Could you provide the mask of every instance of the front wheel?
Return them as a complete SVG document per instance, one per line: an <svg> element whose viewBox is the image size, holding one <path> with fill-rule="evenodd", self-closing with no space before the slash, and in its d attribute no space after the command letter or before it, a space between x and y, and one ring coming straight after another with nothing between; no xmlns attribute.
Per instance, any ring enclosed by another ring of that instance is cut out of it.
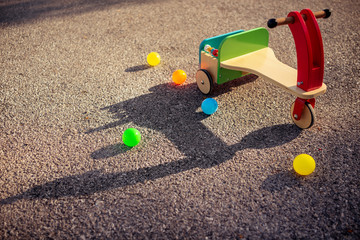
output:
<svg viewBox="0 0 360 240"><path fill-rule="evenodd" d="M290 110L291 116L291 117L296 126L297 126L302 129L306 129L312 127L315 122L315 111L311 104L307 102L306 101L301 115L301 116L300 120L295 119L293 115L294 108L295 104L295 101L291 106L291 112Z"/></svg>
<svg viewBox="0 0 360 240"><path fill-rule="evenodd" d="M213 80L210 74L207 70L203 69L199 69L196 74L196 79L197 85L199 89L203 94L207 95L211 93L214 87Z"/></svg>

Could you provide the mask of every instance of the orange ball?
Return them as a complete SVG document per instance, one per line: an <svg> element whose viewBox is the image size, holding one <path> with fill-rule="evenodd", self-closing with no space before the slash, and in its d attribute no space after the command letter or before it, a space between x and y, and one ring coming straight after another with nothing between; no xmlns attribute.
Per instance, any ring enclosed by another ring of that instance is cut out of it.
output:
<svg viewBox="0 0 360 240"><path fill-rule="evenodd" d="M187 77L186 73L182 70L179 69L179 70L174 71L172 75L172 79L174 82L174 83L179 85L185 82L185 81Z"/></svg>

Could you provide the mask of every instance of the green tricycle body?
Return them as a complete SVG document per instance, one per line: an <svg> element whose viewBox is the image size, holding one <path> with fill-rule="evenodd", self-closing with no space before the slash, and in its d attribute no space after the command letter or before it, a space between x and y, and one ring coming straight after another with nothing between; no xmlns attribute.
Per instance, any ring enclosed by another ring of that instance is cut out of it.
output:
<svg viewBox="0 0 360 240"><path fill-rule="evenodd" d="M227 60L259 50L268 46L269 38L269 32L264 28L256 28L248 31L240 30L205 39L201 43L199 49L199 57L200 69L206 69L210 74L213 83L221 84L241 77L249 73L220 67L220 63ZM214 56L209 52L205 52L204 47L209 44L214 49L218 49L218 56ZM208 93L201 91L206 94Z"/></svg>

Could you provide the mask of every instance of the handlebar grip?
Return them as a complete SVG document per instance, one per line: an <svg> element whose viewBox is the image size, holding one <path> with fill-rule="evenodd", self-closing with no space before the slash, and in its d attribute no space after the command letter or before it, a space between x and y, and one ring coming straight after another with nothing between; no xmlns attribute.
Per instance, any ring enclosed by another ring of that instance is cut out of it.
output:
<svg viewBox="0 0 360 240"><path fill-rule="evenodd" d="M294 18L292 17L288 17L284 18L276 18L278 19L273 18L268 20L267 24L269 28L274 28L277 26L294 23ZM314 12L314 16L317 18L326 18L330 17L331 13L329 9L324 9L324 10L316 12ZM301 16L306 20L306 16L304 15Z"/></svg>

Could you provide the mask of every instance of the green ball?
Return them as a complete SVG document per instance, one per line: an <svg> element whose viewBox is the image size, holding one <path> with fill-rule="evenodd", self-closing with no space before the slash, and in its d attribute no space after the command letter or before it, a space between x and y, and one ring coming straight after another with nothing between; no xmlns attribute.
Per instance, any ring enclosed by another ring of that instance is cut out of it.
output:
<svg viewBox="0 0 360 240"><path fill-rule="evenodd" d="M137 129L133 128L129 128L127 129L126 129L122 136L122 139L125 145L131 147L133 147L137 145L141 140L141 135L139 131Z"/></svg>

